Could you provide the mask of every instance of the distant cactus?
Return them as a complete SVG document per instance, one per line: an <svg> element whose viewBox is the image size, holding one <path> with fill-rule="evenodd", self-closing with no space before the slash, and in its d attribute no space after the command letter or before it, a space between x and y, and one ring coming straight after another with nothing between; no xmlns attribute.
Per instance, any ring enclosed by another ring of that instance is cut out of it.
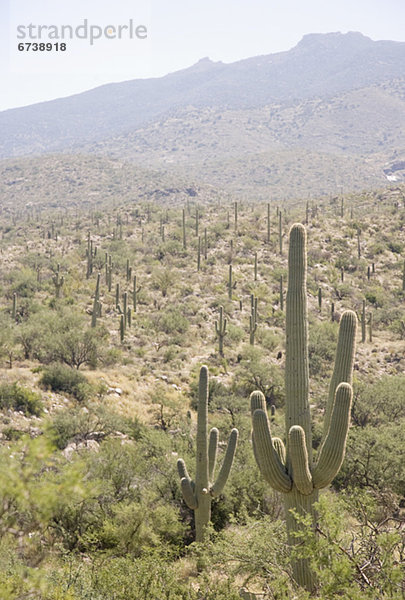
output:
<svg viewBox="0 0 405 600"><path fill-rule="evenodd" d="M137 310L137 301L138 295L141 289L141 287L137 287L137 278L136 274L133 278L133 290L132 294L133 298L133 311L136 312Z"/></svg>
<svg viewBox="0 0 405 600"><path fill-rule="evenodd" d="M228 291L228 296L231 301L232 299L232 293L235 286L235 285L233 282L233 275L232 264L229 265L228 280L228 285L227 283Z"/></svg>
<svg viewBox="0 0 405 600"><path fill-rule="evenodd" d="M249 339L250 345L254 345L256 330L257 332L257 298L255 298L252 294L251 301L251 314L249 320Z"/></svg>
<svg viewBox="0 0 405 600"><path fill-rule="evenodd" d="M60 266L58 262L56 273L52 278L53 283L55 287L55 294L56 298L60 298L60 292L64 284L64 279L63 275L61 278L60 273Z"/></svg>
<svg viewBox="0 0 405 600"><path fill-rule="evenodd" d="M115 302L116 308L118 308L120 297L120 284L118 283L116 284L115 297Z"/></svg>
<svg viewBox="0 0 405 600"><path fill-rule="evenodd" d="M98 272L96 286L94 297L92 314L91 327L96 327L97 319L98 315L99 315L101 310L100 299L100 284L101 274L99 273Z"/></svg>
<svg viewBox="0 0 405 600"><path fill-rule="evenodd" d="M219 344L219 352L220 356L224 356L223 349L223 342L227 332L226 333L227 323L227 319L223 317L223 308L221 305L219 308L219 321L215 321L215 331L218 338Z"/></svg>
<svg viewBox="0 0 405 600"><path fill-rule="evenodd" d="M200 371L199 381L198 402L196 453L196 473L195 480L191 480L183 459L179 459L177 463L183 497L189 508L194 510L196 537L196 542L202 542L206 539L207 529L211 515L211 504L212 498L218 496L222 491L227 481L233 461L238 437L238 429L232 429L223 462L217 478L214 483L214 476L217 456L219 431L215 428L211 429L209 437L207 433L208 425L208 397L209 393L208 368L204 365Z"/></svg>
<svg viewBox="0 0 405 600"><path fill-rule="evenodd" d="M283 281L283 277L281 274L279 281L279 302L280 310L283 311L284 309L284 298Z"/></svg>
<svg viewBox="0 0 405 600"><path fill-rule="evenodd" d="M360 317L361 323L361 340L363 344L366 340L366 302L364 299L362 302L362 306L361 319Z"/></svg>
<svg viewBox="0 0 405 600"><path fill-rule="evenodd" d="M201 271L200 270L201 264L201 236L198 236L197 253L197 272Z"/></svg>
<svg viewBox="0 0 405 600"><path fill-rule="evenodd" d="M17 296L16 292L13 293L12 302L12 309L11 314L13 322L14 321L16 320L17 310Z"/></svg>
<svg viewBox="0 0 405 600"><path fill-rule="evenodd" d="M361 244L360 239L361 231L359 227L357 230L357 249L358 259L362 258L361 257Z"/></svg>
<svg viewBox="0 0 405 600"><path fill-rule="evenodd" d="M346 311L342 316L339 333L334 370L329 389L329 397L325 413L323 439L314 464L312 456L312 437L309 402L308 333L306 278L306 232L302 224L294 224L290 232L288 287L286 305L286 355L285 378L286 400L286 447L280 438L272 438L269 421L265 407L265 398L261 392L252 392L251 397L251 410L253 418L252 444L257 463L263 476L273 487L284 494L288 539L291 546L299 543L299 532L304 528L296 516L311 516L315 522L314 504L318 497L318 489L327 486L337 474L344 457L349 422L352 393L351 383L354 355L356 324L357 320L354 312ZM314 590L315 580L307 558L292 558L294 577L299 584L309 590Z"/></svg>
<svg viewBox="0 0 405 600"><path fill-rule="evenodd" d="M122 313L120 316L119 326L120 338L121 344L124 340L125 336L125 329L124 316Z"/></svg>

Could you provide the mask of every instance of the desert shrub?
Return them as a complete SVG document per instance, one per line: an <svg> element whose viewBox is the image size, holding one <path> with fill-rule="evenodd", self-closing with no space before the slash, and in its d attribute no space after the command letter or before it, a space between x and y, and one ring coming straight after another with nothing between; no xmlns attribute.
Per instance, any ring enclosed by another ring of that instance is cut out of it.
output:
<svg viewBox="0 0 405 600"><path fill-rule="evenodd" d="M393 375L383 377L375 383L359 385L355 390L352 407L352 420L355 425L362 427L369 425L376 426L383 424L394 423L400 419L405 418L405 375Z"/></svg>
<svg viewBox="0 0 405 600"><path fill-rule="evenodd" d="M61 410L57 412L48 426L49 435L54 445L60 449L64 449L72 439L78 442L88 439L92 435L97 434L100 440L106 438L114 432L118 432L130 435L134 433L133 423L118 414L107 407L103 404L92 404L84 409L81 407L77 407Z"/></svg>
<svg viewBox="0 0 405 600"><path fill-rule="evenodd" d="M403 247L403 246L400 242L394 241L389 241L387 245L389 250L392 252L397 254L401 254Z"/></svg>
<svg viewBox="0 0 405 600"><path fill-rule="evenodd" d="M371 304L376 307L383 307L386 302L387 296L387 292L381 287L375 287L365 293L365 297L367 301Z"/></svg>
<svg viewBox="0 0 405 600"><path fill-rule="evenodd" d="M152 284L154 288L160 290L163 297L166 297L169 291L174 285L177 279L176 273L172 270L168 268L155 268L152 274Z"/></svg>
<svg viewBox="0 0 405 600"><path fill-rule="evenodd" d="M240 327L239 327L230 323L227 326L227 334L224 340L224 344L227 346L232 346L242 341L244 337L246 338L248 334Z"/></svg>
<svg viewBox="0 0 405 600"><path fill-rule="evenodd" d="M38 288L37 275L30 269L26 268L22 268L14 271L10 273L11 285L11 293L16 293L18 297L29 298L33 296Z"/></svg>
<svg viewBox="0 0 405 600"><path fill-rule="evenodd" d="M327 374L333 365L337 341L337 334L338 328L336 323L325 322L313 323L309 328L309 341L308 346L310 375L313 376L323 373Z"/></svg>
<svg viewBox="0 0 405 600"><path fill-rule="evenodd" d="M281 341L280 337L275 332L270 329L258 325L256 336L258 342L262 347L271 352L273 351L280 345Z"/></svg>
<svg viewBox="0 0 405 600"><path fill-rule="evenodd" d="M244 347L239 368L235 373L234 382L233 386L236 393L247 398L251 392L258 390L262 391L268 404L273 404L278 407L283 405L284 401L284 384L283 375L279 366L271 362L264 357L263 353L259 348L249 345Z"/></svg>
<svg viewBox="0 0 405 600"><path fill-rule="evenodd" d="M53 391L66 393L71 395L79 401L83 401L89 398L92 392L92 388L86 377L77 370L65 365L58 363L47 366L44 370L40 380L41 385L52 390Z"/></svg>
<svg viewBox="0 0 405 600"><path fill-rule="evenodd" d="M27 415L32 415L39 416L42 412L43 408L42 403L41 396L25 387L22 387L15 382L11 384L0 384L0 409L10 409L23 412Z"/></svg>
<svg viewBox="0 0 405 600"><path fill-rule="evenodd" d="M165 311L158 314L156 320L156 326L158 330L163 332L167 334L172 334L176 333L181 334L185 333L189 327L189 323L187 319L181 312L178 308L174 307L170 307Z"/></svg>
<svg viewBox="0 0 405 600"><path fill-rule="evenodd" d="M403 443L403 433L405 422L403 418L397 422L382 426L361 428L352 428L348 437L346 456L341 469L334 482L335 486L339 488L359 488L368 489L380 497L386 493L396 494L399 498L405 496L405 447Z"/></svg>
<svg viewBox="0 0 405 600"><path fill-rule="evenodd" d="M60 362L76 368L84 364L96 366L98 360L102 358L105 353L105 341L108 333L103 327L89 328L87 320L73 308L67 307L58 307L57 310L41 310L30 315L26 322L22 323L17 332L17 339L21 345L26 358L34 358L45 364L53 362Z"/></svg>

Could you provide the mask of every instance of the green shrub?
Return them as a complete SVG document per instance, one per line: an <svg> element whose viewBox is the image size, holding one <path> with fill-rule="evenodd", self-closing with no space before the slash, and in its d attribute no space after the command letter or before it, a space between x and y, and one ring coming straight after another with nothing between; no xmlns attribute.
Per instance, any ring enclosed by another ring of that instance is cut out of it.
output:
<svg viewBox="0 0 405 600"><path fill-rule="evenodd" d="M0 385L0 409L10 409L18 411L22 411L25 415L32 415L39 416L42 412L43 408L42 403L41 396L25 387L20 386L15 382L12 384L4 384Z"/></svg>
<svg viewBox="0 0 405 600"><path fill-rule="evenodd" d="M45 368L42 376L40 382L45 388L49 388L53 391L58 392L63 392L71 395L79 401L83 401L89 398L92 392L92 388L86 377L80 372L67 366L57 363Z"/></svg>
<svg viewBox="0 0 405 600"><path fill-rule="evenodd" d="M310 375L313 376L322 374L326 377L333 363L336 349L337 339L337 324L329 322L323 322L319 323L313 323L309 329L309 343L308 347L309 357L309 365Z"/></svg>
<svg viewBox="0 0 405 600"><path fill-rule="evenodd" d="M400 242L390 241L388 244L388 249L392 252L397 254L401 254L403 247L403 246Z"/></svg>
<svg viewBox="0 0 405 600"><path fill-rule="evenodd" d="M60 410L55 415L49 426L49 430L51 438L56 447L60 449L64 449L70 440L82 441L87 439L89 435L97 432L101 432L104 439L114 432L119 431L122 433L132 434L132 425L128 420L109 409L102 404L94 406L92 404L84 410L78 407Z"/></svg>
<svg viewBox="0 0 405 600"><path fill-rule="evenodd" d="M189 323L187 319L181 312L179 309L172 307L157 316L156 322L156 326L158 330L168 334L180 333L181 334L185 333L189 327Z"/></svg>

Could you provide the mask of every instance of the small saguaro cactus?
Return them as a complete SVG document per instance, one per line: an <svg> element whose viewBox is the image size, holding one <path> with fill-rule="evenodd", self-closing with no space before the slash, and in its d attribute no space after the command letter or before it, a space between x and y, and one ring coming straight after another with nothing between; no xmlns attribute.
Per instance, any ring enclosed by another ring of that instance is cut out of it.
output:
<svg viewBox="0 0 405 600"><path fill-rule="evenodd" d="M191 480L183 459L179 459L177 463L178 472L181 480L181 487L184 500L190 509L194 510L196 538L196 542L202 542L206 539L207 529L211 515L211 504L212 498L218 496L222 491L227 481L234 458L238 436L238 429L232 429L229 439L223 462L218 475L214 483L214 476L217 457L219 432L215 427L207 435L208 423L208 403L209 389L208 370L207 366L202 366L200 371L199 380L196 449L196 473L195 480Z"/></svg>
<svg viewBox="0 0 405 600"><path fill-rule="evenodd" d="M97 318L101 311L100 298L100 283L101 275L102 274L98 273L94 298L91 323L91 327L96 327L97 319Z"/></svg>
<svg viewBox="0 0 405 600"><path fill-rule="evenodd" d="M232 292L236 285L233 281L233 275L232 264L229 265L228 280L228 285L227 283L228 291L228 296L231 301L232 299Z"/></svg>
<svg viewBox="0 0 405 600"><path fill-rule="evenodd" d="M12 320L14 321L16 320L17 310L17 296L16 292L13 293L12 302L12 313L11 311Z"/></svg>
<svg viewBox="0 0 405 600"><path fill-rule="evenodd" d="M263 477L277 490L283 493L289 546L299 545L299 535L305 527L300 520L303 516L311 516L315 525L316 517L314 506L318 498L318 490L328 485L338 473L344 457L349 423L352 393L351 383L353 364L357 318L353 311L345 311L341 318L335 362L325 414L322 442L314 462L312 454L312 437L309 402L308 333L306 277L306 231L300 223L291 227L288 266L288 287L286 301L286 354L285 377L286 409L285 416L286 432L286 446L281 439L272 437L263 394L259 391L251 393L251 409L253 421L252 443L256 460ZM295 581L310 591L315 587L315 578L307 559L295 557L291 559Z"/></svg>
<svg viewBox="0 0 405 600"><path fill-rule="evenodd" d="M251 299L251 314L249 320L249 341L250 345L254 345L256 330L257 332L257 311L258 299L253 296L252 294Z"/></svg>
<svg viewBox="0 0 405 600"><path fill-rule="evenodd" d="M63 286L64 282L64 276L60 277L60 266L58 262L57 267L57 269L55 274L52 278L53 283L55 287L55 294L56 298L60 298L60 292Z"/></svg>
<svg viewBox="0 0 405 600"><path fill-rule="evenodd" d="M215 320L215 331L218 338L219 344L219 353L222 358L224 356L223 349L223 343L226 333L227 319L223 317L223 308L221 305L219 308L219 320Z"/></svg>
<svg viewBox="0 0 405 600"><path fill-rule="evenodd" d="M141 289L140 285L138 288L137 285L137 277L138 276L134 275L133 280L133 288L132 292L133 300L133 311L135 312L137 311L138 293L139 293Z"/></svg>

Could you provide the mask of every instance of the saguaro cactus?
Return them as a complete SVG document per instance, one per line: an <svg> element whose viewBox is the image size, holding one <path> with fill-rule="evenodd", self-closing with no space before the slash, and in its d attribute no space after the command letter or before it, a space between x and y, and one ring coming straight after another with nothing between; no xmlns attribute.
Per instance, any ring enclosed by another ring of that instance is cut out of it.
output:
<svg viewBox="0 0 405 600"><path fill-rule="evenodd" d="M64 281L64 277L60 275L60 266L58 262L57 267L57 269L54 276L52 278L53 283L55 287L55 292L56 298L59 298L61 289L63 287Z"/></svg>
<svg viewBox="0 0 405 600"><path fill-rule="evenodd" d="M214 427L207 436L208 422L208 394L209 390L208 371L207 366L202 366L200 371L198 404L196 452L196 475L195 480L191 480L183 459L179 459L177 463L183 497L187 505L194 510L196 537L197 542L204 541L211 514L211 504L212 498L218 496L222 491L227 481L233 461L238 437L238 429L232 429L229 439L224 459L217 478L213 484L217 455L219 431Z"/></svg>
<svg viewBox="0 0 405 600"><path fill-rule="evenodd" d="M96 327L97 322L97 318L100 313L101 308L100 301L100 282L101 274L99 273L98 272L96 286L94 297L92 314L91 325L92 328Z"/></svg>
<svg viewBox="0 0 405 600"><path fill-rule="evenodd" d="M355 338L357 320L354 311L345 311L341 318L334 370L330 385L322 441L315 463L312 456L312 440L309 404L308 400L309 390L306 271L306 231L300 223L291 227L290 237L288 287L286 305L286 357L285 380L286 402L286 446L280 439L271 437L270 424L265 408L265 400L262 392L254 392L251 396L251 408L253 419L252 443L257 463L264 477L274 488L284 494L288 538L291 546L297 543L297 535L304 527L296 516L310 515L315 522L314 504L318 498L318 489L327 486L338 472L344 457L349 422L352 393L351 382L354 356ZM299 584L311 591L315 585L315 580L307 559L292 558L294 577Z"/></svg>
<svg viewBox="0 0 405 600"><path fill-rule="evenodd" d="M226 333L227 319L223 317L223 308L221 305L219 308L219 321L215 320L215 331L219 341L219 352L220 356L224 356L223 349L223 343Z"/></svg>

